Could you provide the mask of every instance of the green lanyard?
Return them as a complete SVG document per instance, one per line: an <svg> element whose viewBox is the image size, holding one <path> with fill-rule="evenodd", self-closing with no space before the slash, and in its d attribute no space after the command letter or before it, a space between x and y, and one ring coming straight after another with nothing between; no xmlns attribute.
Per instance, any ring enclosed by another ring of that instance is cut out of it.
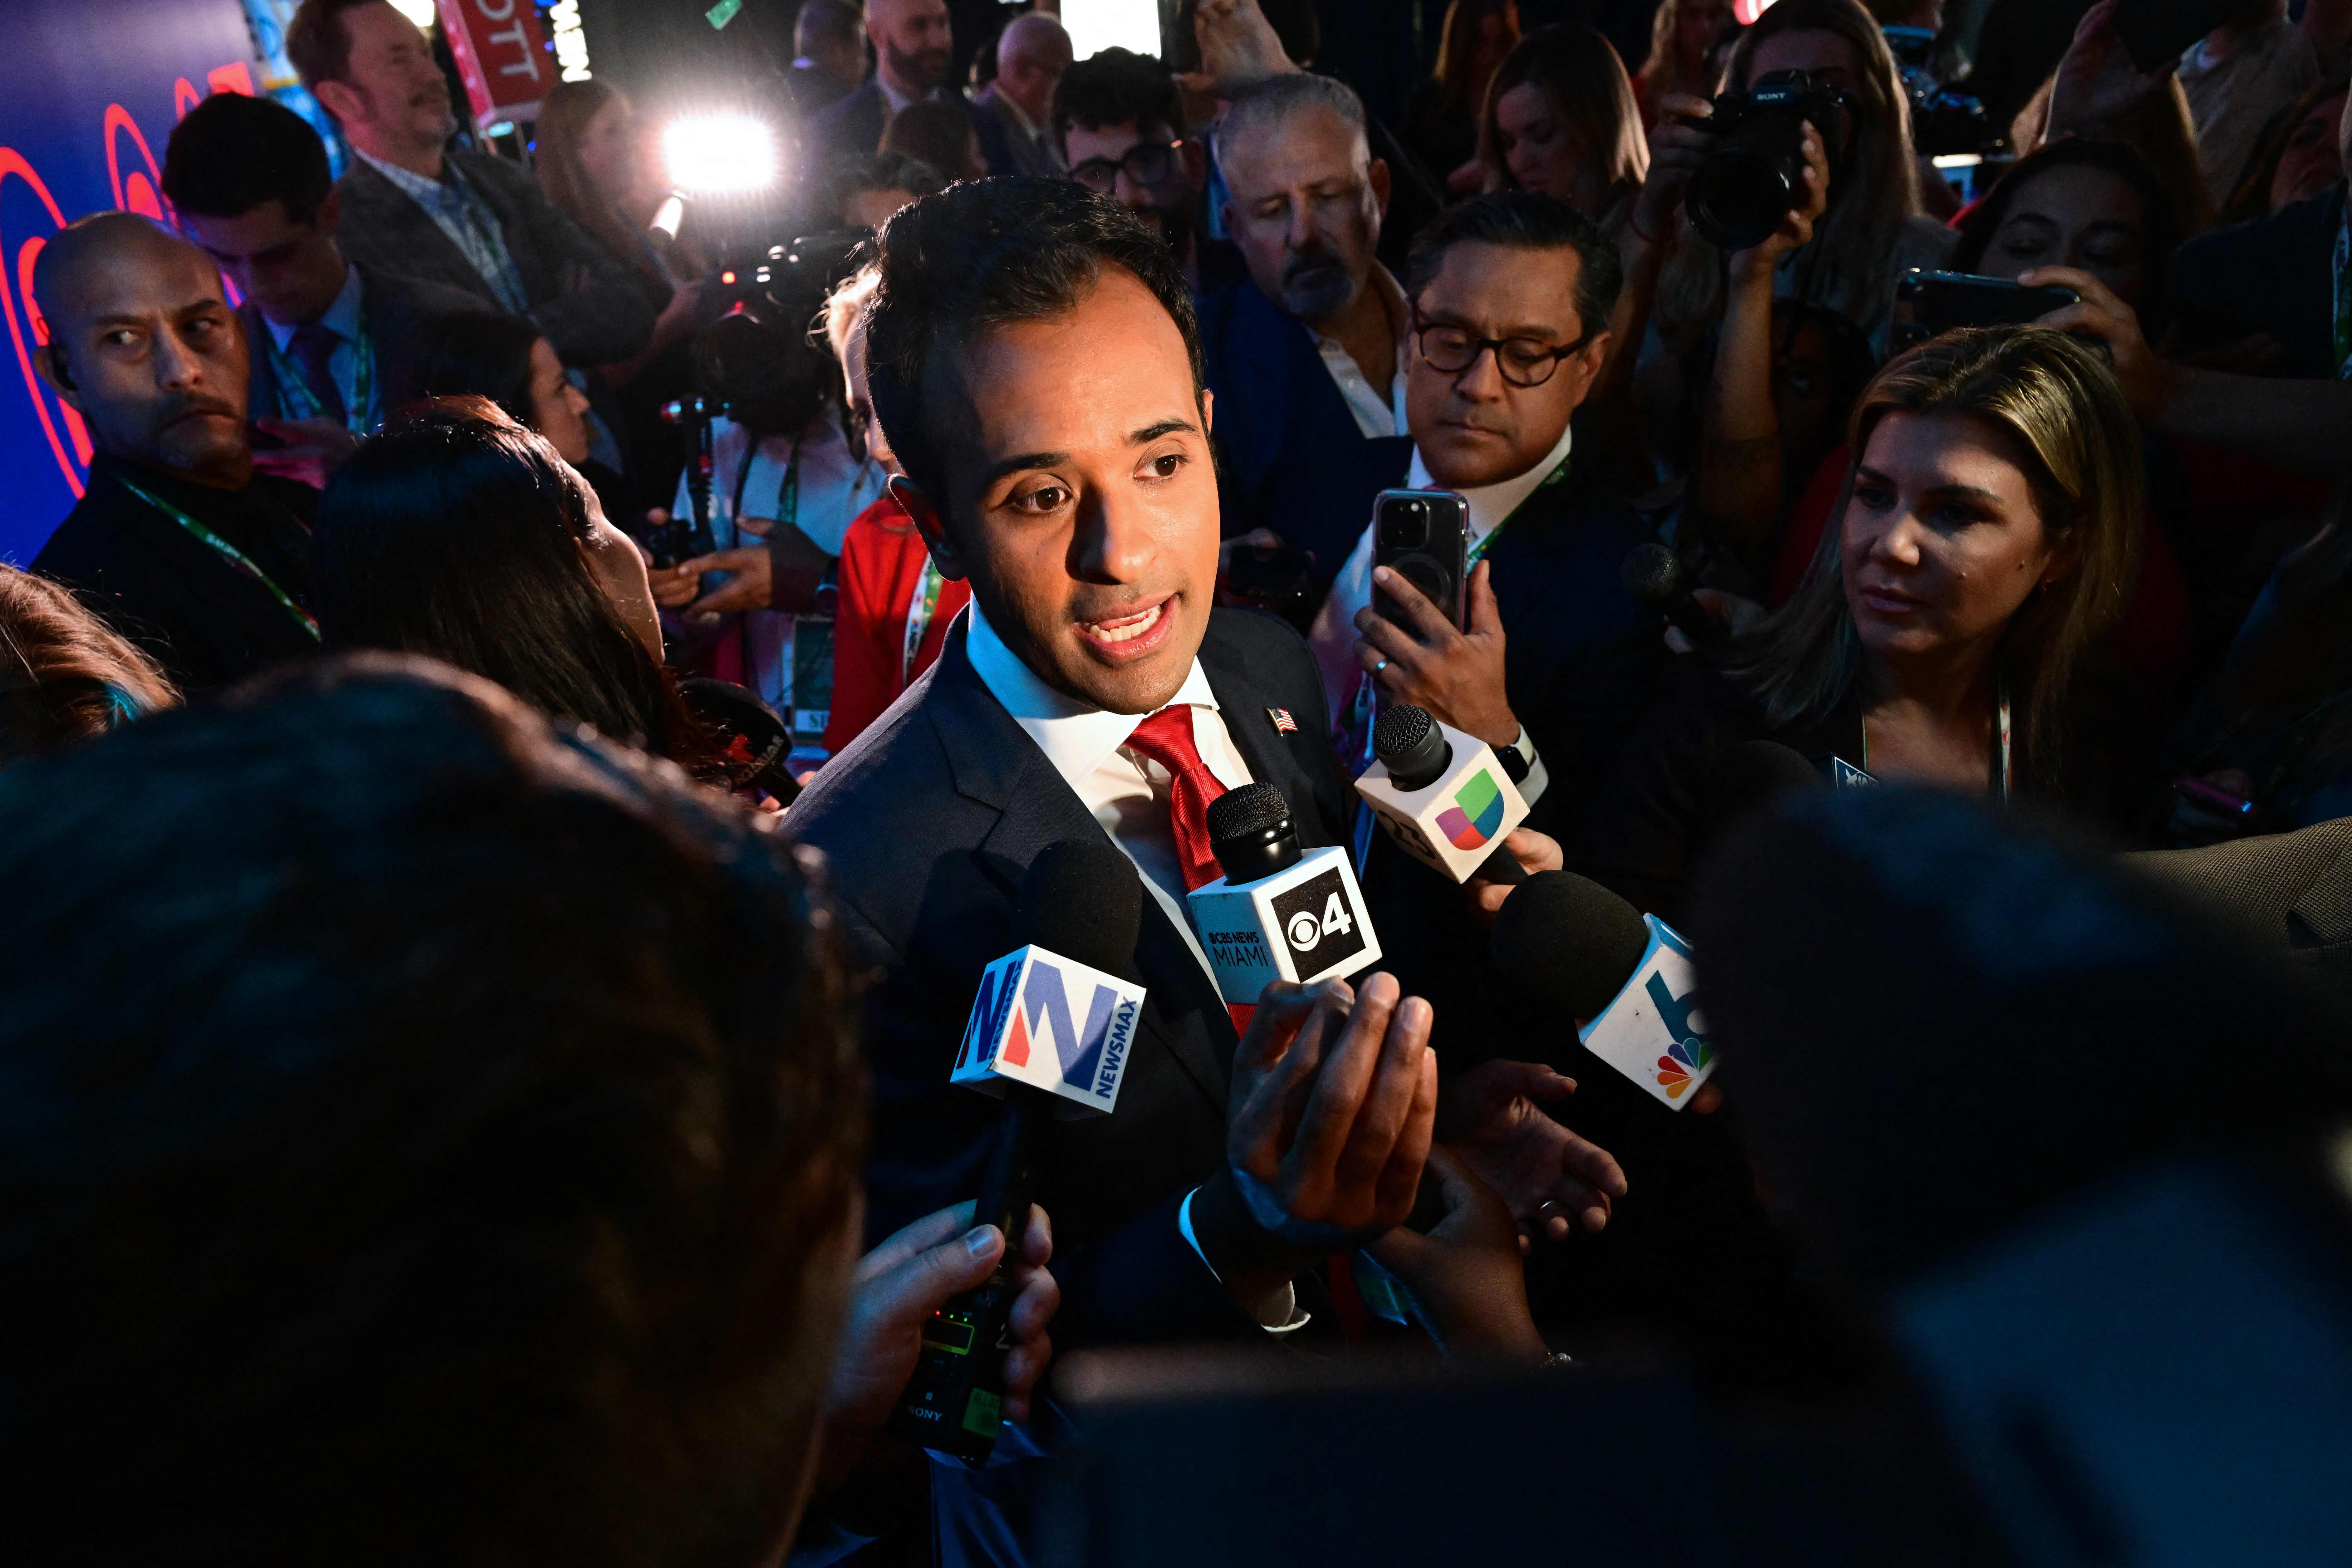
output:
<svg viewBox="0 0 2352 1568"><path fill-rule="evenodd" d="M178 507L117 476L119 481L131 493L167 516L265 589L304 629L314 642L322 640L318 622L241 551Z"/></svg>
<svg viewBox="0 0 2352 1568"><path fill-rule="evenodd" d="M922 570L911 598L905 632L902 659L902 688L912 683L918 654L929 626L934 617L944 586L945 578L927 551Z"/></svg>
<svg viewBox="0 0 2352 1568"><path fill-rule="evenodd" d="M1514 510L1483 537L1471 544L1466 554L1466 564L1474 566L1486 555L1508 525L1538 493L1567 479L1571 459L1564 458Z"/></svg>
<svg viewBox="0 0 2352 1568"><path fill-rule="evenodd" d="M343 422L352 435L363 437L373 429L373 360L372 341L366 330L364 300L361 302L357 333L352 340L355 358L353 395ZM291 361L273 332L265 332L282 405L289 410L289 418L299 419L320 416L323 411L299 366Z"/></svg>
<svg viewBox="0 0 2352 1568"><path fill-rule="evenodd" d="M800 481L801 442L796 437L779 489L775 521L781 527L796 527ZM758 453L759 441L755 438L747 449L737 479L730 523L740 542L743 501L751 465Z"/></svg>

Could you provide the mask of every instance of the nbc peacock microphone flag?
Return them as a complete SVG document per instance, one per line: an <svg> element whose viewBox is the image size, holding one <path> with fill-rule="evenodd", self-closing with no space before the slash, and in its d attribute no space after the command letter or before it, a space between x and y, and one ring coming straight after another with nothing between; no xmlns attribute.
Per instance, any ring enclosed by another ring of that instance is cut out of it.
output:
<svg viewBox="0 0 2352 1568"><path fill-rule="evenodd" d="M1057 1117L1108 1113L1115 1108L1148 992L1128 977L1141 921L1141 886L1132 863L1105 838L1060 840L1040 851L1024 877L1016 908L1023 945L986 966L952 1066L950 1080L1003 1100L998 1131L980 1175L972 1223L995 1225L1005 1237L1005 1250L988 1281L947 1301L925 1325L918 1365L890 1420L894 1436L977 1464L988 1459L1002 1428L1003 1360L1012 1347L1009 1322L1019 1283L1014 1273L1038 1180L1044 1145Z"/></svg>

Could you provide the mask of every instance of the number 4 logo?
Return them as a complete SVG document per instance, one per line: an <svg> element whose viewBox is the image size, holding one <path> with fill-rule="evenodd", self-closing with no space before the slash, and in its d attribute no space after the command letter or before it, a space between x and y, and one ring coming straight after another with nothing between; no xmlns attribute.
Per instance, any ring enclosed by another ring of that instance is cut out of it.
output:
<svg viewBox="0 0 2352 1568"><path fill-rule="evenodd" d="M1335 890L1329 895L1321 922L1321 932L1326 935L1348 933L1353 927L1341 894Z"/></svg>

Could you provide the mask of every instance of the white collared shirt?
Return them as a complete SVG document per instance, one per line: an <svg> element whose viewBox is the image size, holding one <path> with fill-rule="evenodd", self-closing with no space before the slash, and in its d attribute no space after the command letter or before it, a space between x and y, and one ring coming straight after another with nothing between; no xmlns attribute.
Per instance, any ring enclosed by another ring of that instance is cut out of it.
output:
<svg viewBox="0 0 2352 1568"><path fill-rule="evenodd" d="M1372 602L1373 529L1369 521L1349 558L1334 581L1309 635L1309 643L1324 674L1335 727L1346 718L1363 672L1354 652L1356 615ZM1552 449L1524 472L1489 486L1460 490L1468 509L1468 540L1474 548L1494 532L1570 455L1573 426L1564 429ZM1523 797L1533 805L1548 785L1548 774L1522 727L1517 743L1530 770L1518 787ZM1404 488L1437 489L1416 445Z"/></svg>
<svg viewBox="0 0 2352 1568"><path fill-rule="evenodd" d="M1405 354L1409 346L1410 305L1398 283L1381 263L1374 261L1368 278L1397 331L1397 348L1389 388L1384 391L1371 385L1355 359L1339 340L1309 330L1323 362L1355 419L1360 432L1368 440L1409 434L1405 405Z"/></svg>
<svg viewBox="0 0 2352 1568"><path fill-rule="evenodd" d="M1214 984L1214 973L1192 927L1170 809L1171 775L1160 764L1127 748L1126 742L1149 715L1119 713L1088 706L1049 687L994 634L975 599L967 608L966 650L978 677L1118 847L1136 864L1146 889L1158 900ZM1204 765L1229 790L1253 782L1196 655L1183 684L1167 705L1190 707L1195 743ZM1261 1325L1276 1333L1303 1327L1308 1316L1297 1311L1295 1289L1286 1283L1255 1310ZM1179 1211L1179 1230L1205 1267L1211 1267L1191 1227L1191 1195Z"/></svg>

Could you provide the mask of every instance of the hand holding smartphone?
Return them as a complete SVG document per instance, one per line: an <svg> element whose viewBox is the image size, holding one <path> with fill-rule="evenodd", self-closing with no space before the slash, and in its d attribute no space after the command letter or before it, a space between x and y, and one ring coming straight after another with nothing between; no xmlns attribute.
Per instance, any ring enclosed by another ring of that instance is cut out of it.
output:
<svg viewBox="0 0 2352 1568"><path fill-rule="evenodd" d="M1468 571L1467 503L1456 493L1441 490L1392 489L1381 491L1375 500L1373 564L1394 570L1447 616L1456 629L1466 629L1466 584ZM1375 588L1371 606L1384 618L1408 628L1412 623L1391 596Z"/></svg>

